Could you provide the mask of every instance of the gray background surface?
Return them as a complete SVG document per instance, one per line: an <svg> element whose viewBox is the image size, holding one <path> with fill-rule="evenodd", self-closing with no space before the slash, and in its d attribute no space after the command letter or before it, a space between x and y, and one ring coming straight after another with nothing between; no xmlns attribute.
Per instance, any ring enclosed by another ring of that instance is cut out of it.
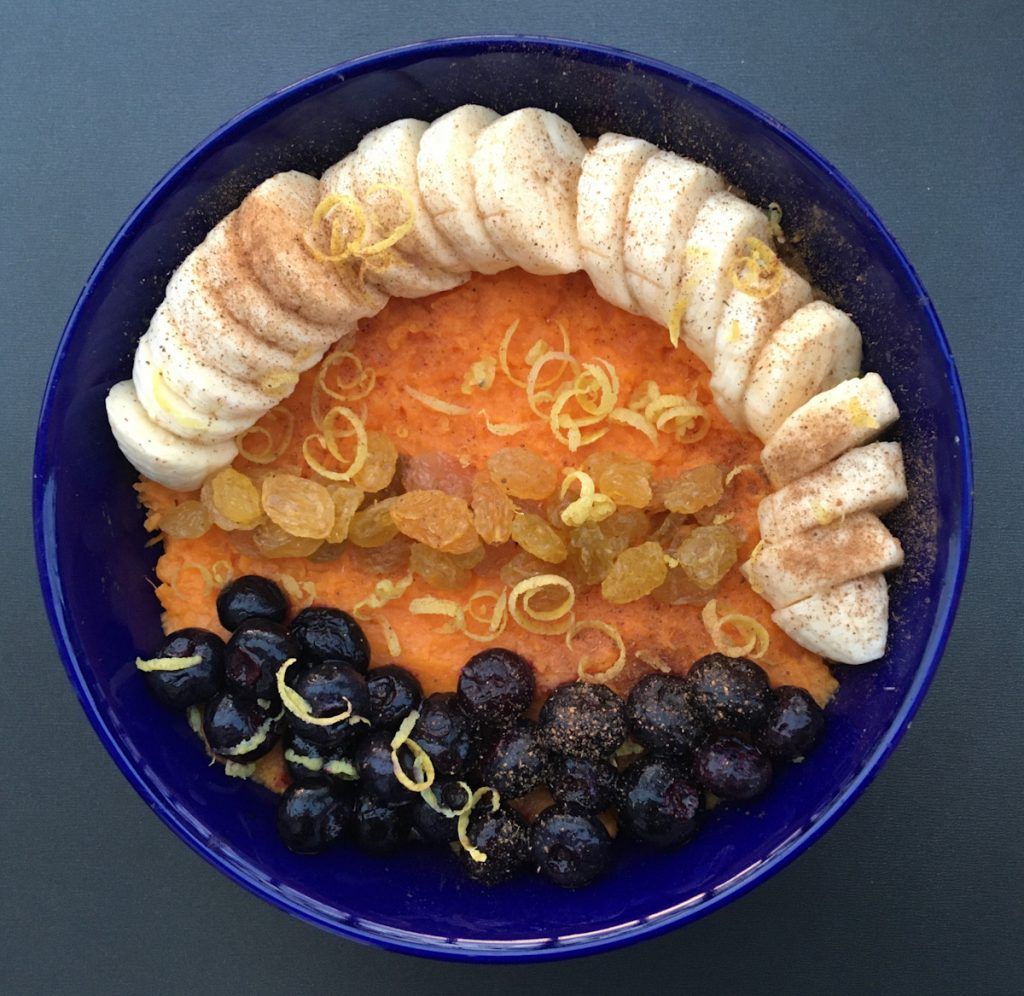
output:
<svg viewBox="0 0 1024 996"><path fill-rule="evenodd" d="M0 987L8 992L453 992L457 990L568 992L1022 992L1022 667L1024 640L1021 556L1024 482L1021 159L1024 149L1023 13L1018 2L929 3L717 0L713 2L529 0L497 5L461 0L320 2L96 0L92 3L0 3L0 334L7 348L0 367L0 526L0 622L3 626L1 701L8 765L0 788ZM682 65L739 93L787 123L845 172L891 227L930 290L952 341L969 403L976 451L978 516L968 585L946 659L911 732L871 788L839 825L789 868L732 906L681 931L621 952L555 965L477 968L412 960L347 943L292 920L232 885L175 839L132 792L96 741L59 667L40 603L29 537L30 454L41 388L63 323L88 272L125 216L174 162L222 121L274 89L351 56L426 37L493 31L547 33L609 43Z"/></svg>

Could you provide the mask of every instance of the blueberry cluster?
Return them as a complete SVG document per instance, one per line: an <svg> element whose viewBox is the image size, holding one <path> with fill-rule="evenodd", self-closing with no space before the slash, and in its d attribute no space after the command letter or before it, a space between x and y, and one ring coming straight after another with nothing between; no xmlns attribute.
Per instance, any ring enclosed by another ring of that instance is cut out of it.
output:
<svg viewBox="0 0 1024 996"><path fill-rule="evenodd" d="M296 853L318 854L348 835L367 853L389 854L415 836L430 843L452 846L469 876L484 884L498 884L531 865L552 883L573 888L590 884L610 865L613 828L655 847L686 844L698 829L709 793L722 800L750 800L769 788L774 762L800 758L818 742L824 723L822 711L804 690L787 686L772 690L762 669L751 661L712 654L697 661L685 677L658 673L641 678L625 701L604 685L574 681L555 688L543 703L536 723L526 716L536 692L532 664L511 650L492 647L473 656L461 670L456 692L425 695L414 675L394 664L369 670L369 647L359 624L341 609L305 608L286 626L288 603L276 584L248 575L224 587L217 604L220 621L233 633L227 644L205 630L189 628L168 635L154 657L196 660L185 668L146 671L153 692L170 707L202 706L202 734L210 751L226 762L245 765L266 754L280 739L292 782L279 801L276 826L283 842ZM509 802L545 788L554 801L529 824ZM433 772L428 791L422 791L427 766Z"/></svg>

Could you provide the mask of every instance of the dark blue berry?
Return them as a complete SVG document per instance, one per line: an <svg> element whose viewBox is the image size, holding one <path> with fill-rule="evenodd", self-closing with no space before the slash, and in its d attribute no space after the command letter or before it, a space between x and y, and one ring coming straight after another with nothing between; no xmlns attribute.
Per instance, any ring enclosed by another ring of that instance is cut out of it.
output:
<svg viewBox="0 0 1024 996"><path fill-rule="evenodd" d="M746 742L733 737L722 736L710 741L698 749L694 767L694 774L702 786L720 798L732 800L748 800L761 794L769 787L772 777L772 763L757 748Z"/></svg>
<svg viewBox="0 0 1024 996"><path fill-rule="evenodd" d="M597 759L611 755L622 745L626 736L626 721L623 701L612 690L602 685L585 682L571 682L560 686L553 690L540 711L539 732L540 739L549 749L565 755Z"/></svg>
<svg viewBox="0 0 1024 996"><path fill-rule="evenodd" d="M579 888L590 884L606 870L611 856L612 841L605 827L597 817L572 808L553 806L543 811L531 827L531 853L541 875L556 885L568 888Z"/></svg>
<svg viewBox="0 0 1024 996"><path fill-rule="evenodd" d="M349 787L336 784L326 779L293 784L282 795L277 808L277 828L279 836L289 849L300 854L320 854L340 839L351 820L353 808L353 790Z"/></svg>
<svg viewBox="0 0 1024 996"><path fill-rule="evenodd" d="M719 653L704 656L695 663L687 676L693 702L703 714L709 726L716 732L754 732L765 722L773 700L765 672L754 662L745 658L731 658Z"/></svg>
<svg viewBox="0 0 1024 996"><path fill-rule="evenodd" d="M171 671L157 671L145 672L145 680L152 693L165 705L173 709L182 709L204 702L220 690L224 679L224 642L215 634L201 628L184 628L168 635L154 654L152 658L192 657L199 656L201 660L187 669Z"/></svg>
<svg viewBox="0 0 1024 996"><path fill-rule="evenodd" d="M254 760L266 754L278 740L278 724L274 713L252 698L229 691L223 691L208 701L205 706L203 720L203 733L208 747L216 754L227 760L244 763Z"/></svg>
<svg viewBox="0 0 1024 996"><path fill-rule="evenodd" d="M530 841L529 829L520 816L512 810L502 807L492 813L489 808L489 802L486 798L470 820L467 830L467 836L476 849L486 856L486 860L481 862L474 860L471 854L463 848L459 853L463 868L470 877L483 884L494 885L509 879L525 866L529 859Z"/></svg>
<svg viewBox="0 0 1024 996"><path fill-rule="evenodd" d="M312 662L331 660L339 660L365 675L369 667L370 655L369 645L361 628L352 616L336 608L320 607L310 607L300 612L291 623L290 634L299 645L303 659Z"/></svg>
<svg viewBox="0 0 1024 996"><path fill-rule="evenodd" d="M586 813L599 813L612 806L615 800L618 773L614 766L607 761L561 756L556 756L550 776L549 784L552 794L558 803L572 806Z"/></svg>
<svg viewBox="0 0 1024 996"><path fill-rule="evenodd" d="M353 833L356 843L362 850L375 855L386 855L395 852L408 839L409 833L408 807L392 807L383 803L372 795L364 792L357 797L353 817Z"/></svg>
<svg viewBox="0 0 1024 996"><path fill-rule="evenodd" d="M524 795L548 780L552 759L550 752L538 741L535 724L527 720L520 719L497 737L486 754L481 765L480 777L485 784L498 790L503 798L513 799Z"/></svg>
<svg viewBox="0 0 1024 996"><path fill-rule="evenodd" d="M513 651L503 648L489 648L473 656L463 667L460 673L457 689L459 702L467 716L481 729L506 726L523 713L531 704L535 691L535 680L533 668L529 661Z"/></svg>
<svg viewBox="0 0 1024 996"><path fill-rule="evenodd" d="M292 730L288 730L285 736L284 759L291 777L296 781L318 780L325 777L339 781L347 781L354 778L354 763L352 757L353 749L346 745L341 747L325 745L309 740Z"/></svg>
<svg viewBox="0 0 1024 996"><path fill-rule="evenodd" d="M216 603L219 620L226 629L234 630L246 619L255 617L283 624L288 611L288 602L283 592L272 580L256 575L246 575L233 580L221 590Z"/></svg>
<svg viewBox="0 0 1024 996"><path fill-rule="evenodd" d="M771 757L784 760L791 760L805 756L817 743L823 732L825 723L824 712L807 691L796 686L780 686L773 691L774 700L765 722L754 741L761 751Z"/></svg>
<svg viewBox="0 0 1024 996"><path fill-rule="evenodd" d="M698 828L702 805L701 796L686 770L677 762L669 759L653 757L639 759L620 775L619 815L625 829L635 838L660 847L678 846L689 841Z"/></svg>
<svg viewBox="0 0 1024 996"><path fill-rule="evenodd" d="M355 764L364 792L368 793L385 805L399 806L414 802L415 794L400 782L394 774L391 745L392 733L388 731L371 731L360 743L355 756ZM414 781L418 780L413 768L411 754L407 749L401 747L398 754L403 771Z"/></svg>
<svg viewBox="0 0 1024 996"><path fill-rule="evenodd" d="M292 668L286 675L289 684L307 704L309 711L314 717L321 718L352 712L350 717L329 725L319 725L302 720L291 712L287 713L291 727L307 739L321 744L339 748L353 747L369 726L364 722L353 722L354 717L366 718L369 712L370 700L366 682L362 675L341 661L325 661L308 665L298 669Z"/></svg>
<svg viewBox="0 0 1024 996"><path fill-rule="evenodd" d="M418 708L422 698L422 688L415 676L404 668L394 664L372 669L367 676L367 685L370 698L369 717L374 727L394 730L414 709Z"/></svg>
<svg viewBox="0 0 1024 996"><path fill-rule="evenodd" d="M681 677L668 674L649 674L642 678L631 690L625 705L631 734L634 740L652 752L668 756L689 757L707 735L702 713L695 706L691 698L689 681Z"/></svg>
<svg viewBox="0 0 1024 996"><path fill-rule="evenodd" d="M277 672L285 662L298 656L299 648L281 624L258 618L250 618L239 625L228 642L225 653L225 684L230 690L273 702L278 702L276 682Z"/></svg>
<svg viewBox="0 0 1024 996"><path fill-rule="evenodd" d="M410 815L413 826L426 841L438 844L452 843L458 839L457 830L457 816L450 817L440 813L426 802L420 794L410 808ZM433 783L432 789L435 799L439 806L454 812L461 810L469 800L465 785L453 779L448 779Z"/></svg>
<svg viewBox="0 0 1024 996"><path fill-rule="evenodd" d="M474 746L473 727L460 707L454 693L434 693L422 702L419 712L419 717L411 735L432 761L437 776L458 776L466 771Z"/></svg>

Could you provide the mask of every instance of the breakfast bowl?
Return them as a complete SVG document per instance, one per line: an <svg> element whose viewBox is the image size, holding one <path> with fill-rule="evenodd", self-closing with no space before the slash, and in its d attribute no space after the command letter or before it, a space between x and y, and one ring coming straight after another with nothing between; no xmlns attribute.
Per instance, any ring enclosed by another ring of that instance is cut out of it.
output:
<svg viewBox="0 0 1024 996"><path fill-rule="evenodd" d="M98 736L135 789L177 835L224 874L287 912L340 935L407 953L473 961L550 959L600 951L659 933L714 911L789 862L830 826L856 798L898 742L923 698L946 642L965 570L971 519L970 445L965 410L949 347L927 296L905 256L868 205L833 167L771 117L703 79L639 56L582 43L519 36L452 39L407 46L333 67L269 97L220 128L167 173L126 222L93 270L61 338L44 396L37 438L34 485L35 541L44 599L65 669ZM129 375L135 345L176 266L255 184L284 169L319 174L374 128L403 116L429 120L462 103L486 104L501 112L532 105L559 112L584 136L618 130L718 168L755 204L784 203L788 230L800 233L799 250L815 282L864 330L864 368L882 374L903 414L894 434L903 447L910 497L890 518L905 547L906 563L892 579L890 636L885 658L867 667L836 667L840 687L829 707L829 737L805 762L780 770L774 790L751 808L718 808L709 817L713 828L679 851L651 852L625 845L611 874L584 891L561 891L539 880L523 879L489 890L450 872L441 860L410 850L381 860L344 847L316 860L287 851L275 834L263 788L209 775L207 761L185 724L173 720L136 679L134 659L161 636L160 611L150 585L157 554L146 543L132 473L107 430L103 399L111 385Z"/></svg>

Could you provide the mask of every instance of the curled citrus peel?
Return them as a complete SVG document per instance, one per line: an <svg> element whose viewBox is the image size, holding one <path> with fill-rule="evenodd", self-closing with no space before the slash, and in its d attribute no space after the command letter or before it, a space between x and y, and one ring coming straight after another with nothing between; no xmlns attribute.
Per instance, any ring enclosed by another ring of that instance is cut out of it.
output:
<svg viewBox="0 0 1024 996"><path fill-rule="evenodd" d="M520 581L510 590L508 598L508 613L520 627L530 632L546 635L556 635L566 632L573 624L572 609L575 603L576 594L573 585L564 577L554 574L541 574ZM551 609L541 609L534 606L535 599L543 592L551 593L552 589L562 589L565 597Z"/></svg>
<svg viewBox="0 0 1024 996"><path fill-rule="evenodd" d="M179 597L188 599L190 594L181 587L181 579L189 571L196 571L203 583L201 596L205 597L213 589L213 581L209 570L205 565L190 561L181 565L175 572L168 585Z"/></svg>
<svg viewBox="0 0 1024 996"><path fill-rule="evenodd" d="M783 265L771 247L755 237L748 237L745 241L747 253L737 259L729 274L733 287L748 295L760 299L766 299L772 296L779 290L785 275Z"/></svg>
<svg viewBox="0 0 1024 996"><path fill-rule="evenodd" d="M531 423L492 423L489 415L485 410L481 409L478 413L483 415L485 420L485 427L487 431L496 436L502 437L513 436L531 427Z"/></svg>
<svg viewBox="0 0 1024 996"><path fill-rule="evenodd" d="M303 722L316 726L327 727L346 721L351 724L368 723L368 720L353 713L351 702L346 698L347 708L339 713L323 717L316 717L311 713L308 702L285 682L288 669L297 662L295 658L290 658L283 663L276 673L276 686L284 708Z"/></svg>
<svg viewBox="0 0 1024 996"><path fill-rule="evenodd" d="M202 655L196 654L195 655L157 658L147 660L136 658L135 665L138 670L146 673L159 672L176 672L188 669L202 663Z"/></svg>
<svg viewBox="0 0 1024 996"><path fill-rule="evenodd" d="M314 433L306 437L302 446L303 457L308 465L321 476L333 481L349 481L362 469L366 462L369 451L367 433L363 421L350 408L335 406L329 410L324 419L320 433ZM338 439L347 437L339 429L337 423L341 420L347 421L354 432L356 439L356 449L350 460L343 455L338 446ZM348 466L343 470L334 470L326 466L312 451L312 446L315 442L329 455L343 465L348 459Z"/></svg>
<svg viewBox="0 0 1024 996"><path fill-rule="evenodd" d="M464 850L468 853L473 861L481 863L487 860L487 855L474 846L468 835L469 824L473 811L489 792L491 796L491 813L496 812L500 806L501 795L498 791L488 786L483 786L472 793L466 805L458 815L457 831L459 842Z"/></svg>
<svg viewBox="0 0 1024 996"><path fill-rule="evenodd" d="M572 528L578 527L586 523L598 523L605 520L616 511L616 504L607 496L598 492L592 477L583 471L573 470L567 474L561 487L560 496L564 498L573 484L578 482L580 486L580 495L561 512L561 519L564 524Z"/></svg>
<svg viewBox="0 0 1024 996"><path fill-rule="evenodd" d="M442 414L457 416L470 414L471 410L467 407L447 402L433 396L417 390L409 385L404 385L403 389L405 393L428 408Z"/></svg>
<svg viewBox="0 0 1024 996"><path fill-rule="evenodd" d="M453 600L439 598L432 596L426 596L413 599L409 606L409 612L414 615L440 615L446 617L450 620L435 631L447 635L463 630L465 626L465 614L462 606Z"/></svg>
<svg viewBox="0 0 1024 996"><path fill-rule="evenodd" d="M526 391L527 402L532 411L541 419L549 418L550 408L547 413L540 408L541 402L552 402L554 398L551 392L539 389L549 385L561 377L567 367L573 370L574 375L578 374L580 370L579 362L568 352L557 351L547 351L535 360L531 366L524 386ZM538 379L545 366L553 362L560 362L562 366L554 378L541 384Z"/></svg>
<svg viewBox="0 0 1024 996"><path fill-rule="evenodd" d="M410 193L403 187L386 184L376 184L367 189L363 202L347 194L332 194L322 199L313 212L311 226L314 231L326 221L330 221L329 240L329 252L325 253L316 246L307 235L304 241L308 251L320 262L339 263L353 261L370 268L382 268L395 262L389 250L413 230L417 206ZM396 193L402 200L406 215L405 219L377 241L365 244L372 225L379 230L386 229L367 202L377 193Z"/></svg>
<svg viewBox="0 0 1024 996"><path fill-rule="evenodd" d="M527 382L516 377L512 373L509 366L508 355L509 346L519 327L520 321L517 317L508 327L505 332L499 347L498 361L502 371L511 382L517 386L526 388ZM532 366L549 351L544 340L537 339L526 355L526 359ZM563 323L555 321L556 326L559 330L562 341L562 347L559 354L566 355L570 354L570 338L568 330ZM553 374L547 382L535 386L542 388L556 382L564 373L565 365L560 370Z"/></svg>
<svg viewBox="0 0 1024 996"><path fill-rule="evenodd" d="M493 386L496 375L497 360L490 356L486 356L471 365L464 378L460 389L463 394L470 395L475 390L487 391Z"/></svg>
<svg viewBox="0 0 1024 996"><path fill-rule="evenodd" d="M333 350L320 364L315 382L318 389L335 400L350 402L362 399L370 394L376 383L376 370L372 367L364 367L359 357L349 350ZM347 363L351 363L354 368L353 376L343 380L336 372ZM335 371L335 380L333 387L329 381L329 375Z"/></svg>
<svg viewBox="0 0 1024 996"><path fill-rule="evenodd" d="M409 736L419 719L419 711L413 710L401 723L390 742L392 767L396 780L411 792L421 793L430 788L435 779L435 771L431 759L419 744ZM410 778L402 766L399 752L403 746L414 755L413 771L418 775L418 779Z"/></svg>
<svg viewBox="0 0 1024 996"><path fill-rule="evenodd" d="M667 327L670 343L673 348L677 348L680 343L682 322L688 306L688 299L685 297L681 297L675 303L669 313L667 320Z"/></svg>
<svg viewBox="0 0 1024 996"><path fill-rule="evenodd" d="M733 658L746 657L759 660L767 653L770 643L770 638L764 626L752 617L736 612L728 611L718 614L717 600L713 599L704 606L701 615L701 619L716 649L725 655ZM728 627L739 633L741 642L733 638L726 631Z"/></svg>
<svg viewBox="0 0 1024 996"><path fill-rule="evenodd" d="M311 606L317 596L317 588L315 582L308 580L300 582L291 574L282 574L279 579L279 583L289 598L293 608L303 609Z"/></svg>
<svg viewBox="0 0 1024 996"><path fill-rule="evenodd" d="M482 589L473 593L466 602L464 608L464 622L462 631L464 635L477 642L490 642L506 630L508 618L508 591L504 589L499 592L488 589ZM493 599L494 603L489 615L481 615L473 604L479 600ZM484 624L486 628L483 633L474 633L469 627L469 620Z"/></svg>
<svg viewBox="0 0 1024 996"><path fill-rule="evenodd" d="M627 656L623 639L615 627L601 620L584 620L574 624L566 633L566 645L571 651L573 641L583 630L596 630L609 637L614 644L618 652L614 662L597 672L589 670L594 661L592 655L583 655L578 662L577 671L579 679L590 683L605 684L617 677L625 667Z"/></svg>
<svg viewBox="0 0 1024 996"><path fill-rule="evenodd" d="M656 654L652 651L644 650L639 650L635 652L636 658L653 669L661 673L668 674L672 673L672 668Z"/></svg>
<svg viewBox="0 0 1024 996"><path fill-rule="evenodd" d="M470 785L463 781L458 781L457 785L464 793L466 800L465 804L457 810L441 805L431 787L424 788L421 793L421 797L428 806L439 814L449 819L457 819L469 805L473 795L473 791Z"/></svg>
<svg viewBox="0 0 1024 996"><path fill-rule="evenodd" d="M262 465L273 463L287 450L293 436L295 420L294 415L286 408L277 405L252 426L237 436L235 440L240 455L249 462ZM261 438L265 440L265 446L259 449L252 449L249 440Z"/></svg>

